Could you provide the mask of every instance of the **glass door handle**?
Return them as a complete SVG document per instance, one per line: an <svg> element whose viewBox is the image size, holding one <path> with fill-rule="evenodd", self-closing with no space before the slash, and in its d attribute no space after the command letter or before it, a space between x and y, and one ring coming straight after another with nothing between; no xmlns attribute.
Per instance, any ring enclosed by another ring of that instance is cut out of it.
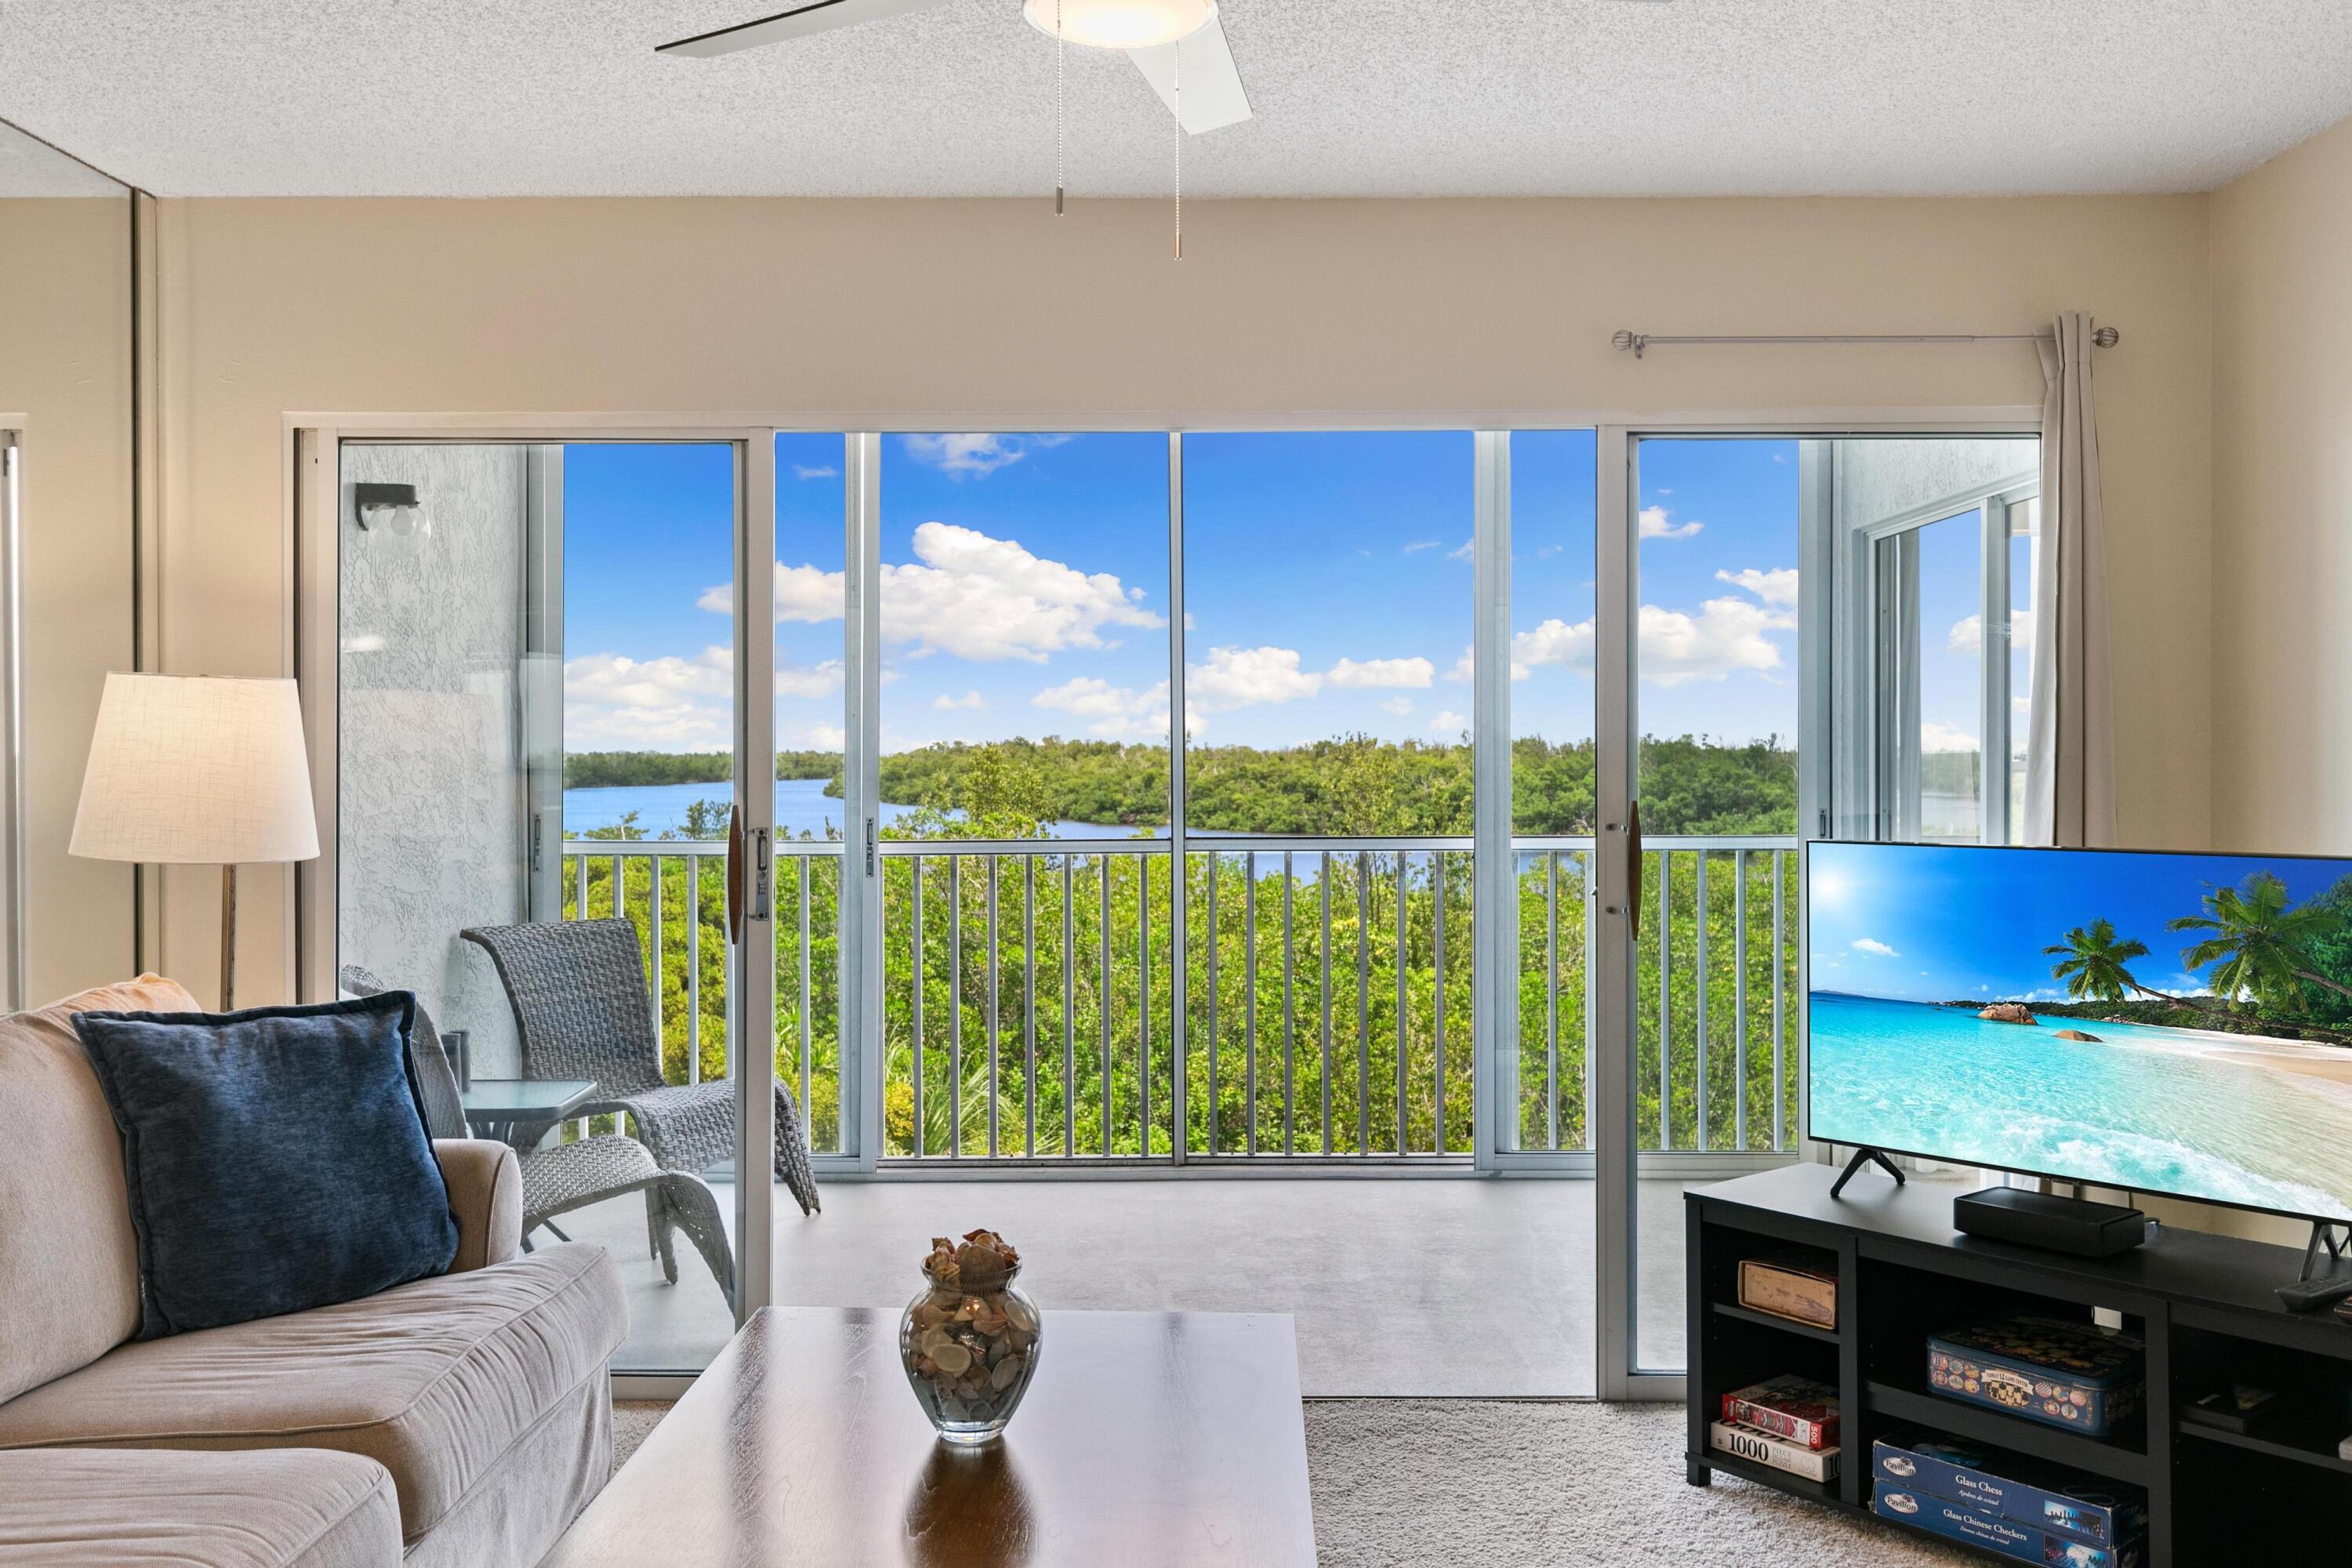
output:
<svg viewBox="0 0 2352 1568"><path fill-rule="evenodd" d="M740 807L730 807L725 870L725 888L728 930L730 943L740 945L742 932L743 900L742 876L744 843Z"/></svg>
<svg viewBox="0 0 2352 1568"><path fill-rule="evenodd" d="M1643 903L1643 866L1640 809L1637 799L1629 803L1627 831L1628 882L1631 893L1629 913L1632 933L1638 942Z"/></svg>

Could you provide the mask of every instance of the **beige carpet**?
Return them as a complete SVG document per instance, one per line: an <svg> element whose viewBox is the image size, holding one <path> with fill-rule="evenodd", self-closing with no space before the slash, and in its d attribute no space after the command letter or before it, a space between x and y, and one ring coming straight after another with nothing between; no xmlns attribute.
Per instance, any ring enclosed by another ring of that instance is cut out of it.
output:
<svg viewBox="0 0 2352 1568"><path fill-rule="evenodd" d="M1883 1528L1723 1476L1704 1490L1684 1483L1682 1407L1446 1400L1308 1401L1305 1415L1317 1535L1322 1568L1614 1568L1645 1563L1878 1565L1961 1565L1978 1559L1914 1542ZM663 1404L615 1403L615 1460L625 1459L668 1408Z"/></svg>

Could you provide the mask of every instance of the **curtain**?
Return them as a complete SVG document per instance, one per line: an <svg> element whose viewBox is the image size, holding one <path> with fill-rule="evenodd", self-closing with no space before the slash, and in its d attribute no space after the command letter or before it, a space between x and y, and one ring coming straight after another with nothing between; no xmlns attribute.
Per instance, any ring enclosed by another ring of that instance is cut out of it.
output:
<svg viewBox="0 0 2352 1568"><path fill-rule="evenodd" d="M2104 846L2114 843L2113 721L2103 513L2093 385L2093 321L2086 313L2069 311L2056 317L2053 336L2039 347L2045 378L2039 531L2034 543L2030 711L2025 801L2025 842L2042 845Z"/></svg>

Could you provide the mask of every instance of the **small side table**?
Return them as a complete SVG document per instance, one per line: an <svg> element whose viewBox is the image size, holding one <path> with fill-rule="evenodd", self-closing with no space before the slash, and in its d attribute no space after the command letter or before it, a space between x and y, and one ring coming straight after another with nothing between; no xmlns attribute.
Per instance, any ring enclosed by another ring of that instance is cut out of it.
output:
<svg viewBox="0 0 2352 1568"><path fill-rule="evenodd" d="M594 1096L599 1085L593 1079L475 1079L459 1096L468 1127L478 1135L511 1143L518 1126L563 1121Z"/></svg>

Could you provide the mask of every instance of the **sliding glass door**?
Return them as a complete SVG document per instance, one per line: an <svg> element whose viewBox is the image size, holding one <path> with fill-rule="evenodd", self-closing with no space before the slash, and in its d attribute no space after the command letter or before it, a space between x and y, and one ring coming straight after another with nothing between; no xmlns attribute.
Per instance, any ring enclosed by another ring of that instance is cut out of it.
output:
<svg viewBox="0 0 2352 1568"><path fill-rule="evenodd" d="M1594 931L1605 1106L1600 1112L1605 1394L1670 1392L1685 1360L1684 1190L1802 1156L1802 843L1813 837L2009 841L2027 688L2019 646L2030 638L2029 574L2039 443L2021 436L1862 436L1603 430L1600 634L1601 911ZM1822 983L1906 996L1918 980L1895 945L1866 939L1811 959Z"/></svg>
<svg viewBox="0 0 2352 1568"><path fill-rule="evenodd" d="M750 854L730 878L730 826L756 847L770 811L765 768L747 768L742 685L742 597L739 571L753 464L743 441L577 442L348 439L339 443L335 532L333 984L413 990L433 1019L465 1090L473 1133L509 1138L525 1162L531 1243L573 1238L607 1247L632 1297L632 1334L614 1364L628 1373L692 1371L720 1349L735 1327L739 1277L764 1269L767 1184L740 1181L745 1146L766 1148L755 1110L767 1080L742 1042L772 1037L772 999L746 960L775 886ZM626 921L638 951L638 975L583 1002L646 1018L643 1028L592 1029L526 999L520 1014L478 928ZM635 1140L696 1184L652 1201L620 1153L593 1156L573 1147L593 1139ZM690 1121L646 1127L616 1102L667 1085L699 1095Z"/></svg>

